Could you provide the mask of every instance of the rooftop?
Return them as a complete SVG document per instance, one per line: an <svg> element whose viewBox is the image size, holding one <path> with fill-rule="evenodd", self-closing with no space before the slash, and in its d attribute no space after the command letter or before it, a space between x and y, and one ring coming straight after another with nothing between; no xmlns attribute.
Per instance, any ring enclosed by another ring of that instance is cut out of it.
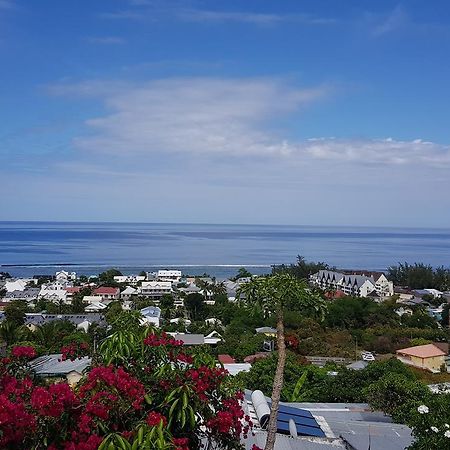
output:
<svg viewBox="0 0 450 450"><path fill-rule="evenodd" d="M425 345L417 346L396 350L399 354L412 356L420 358L427 358L441 356L445 356L447 353L440 348L434 344L427 344Z"/></svg>
<svg viewBox="0 0 450 450"><path fill-rule="evenodd" d="M30 362L30 366L38 376L42 376L46 377L53 376L64 376L73 371L80 373L90 365L91 361L90 357L84 357L76 359L73 361L69 360L61 361L62 354L57 354L45 355L35 359Z"/></svg>

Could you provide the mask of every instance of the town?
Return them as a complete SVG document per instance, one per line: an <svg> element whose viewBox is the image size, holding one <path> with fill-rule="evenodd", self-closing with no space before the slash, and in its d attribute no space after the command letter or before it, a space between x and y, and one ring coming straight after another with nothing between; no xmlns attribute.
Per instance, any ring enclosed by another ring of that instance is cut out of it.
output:
<svg viewBox="0 0 450 450"><path fill-rule="evenodd" d="M218 279L207 274L183 274L181 270L169 269L127 275L114 268L90 277L62 270L52 275L15 278L4 272L0 281L0 332L4 356L22 346L31 346L36 356L28 363L35 376L47 381L66 380L72 387L83 382L99 351L119 332L129 332L132 326L155 330L190 351L207 353L217 367L225 369L245 393L242 406L253 423L253 434L243 443L249 448L263 446L270 409L270 397L280 343L277 339L278 325L273 314L265 314L263 309L249 311L248 305L254 287L262 280L286 276L301 281L305 290L324 303L323 319L289 306L284 312L284 337L287 353L284 381L278 415L287 419L278 423L277 442L285 442L293 449L302 448L306 441L311 449L334 448L367 449L367 440L372 441L373 448L402 449L421 437L411 432L414 421L403 409L405 404L420 406L440 398L448 399L450 388L449 326L450 280L449 272L419 264L394 266L383 272L339 270L322 263L308 263L300 256L295 264L274 267L268 276L254 276L243 267L230 279Z"/></svg>

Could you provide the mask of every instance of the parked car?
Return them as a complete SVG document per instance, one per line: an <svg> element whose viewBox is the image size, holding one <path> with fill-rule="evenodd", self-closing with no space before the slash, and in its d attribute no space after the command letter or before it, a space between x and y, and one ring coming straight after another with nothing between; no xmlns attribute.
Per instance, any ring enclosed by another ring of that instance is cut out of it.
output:
<svg viewBox="0 0 450 450"><path fill-rule="evenodd" d="M374 355L370 352L362 352L361 356L363 361L375 361L375 359Z"/></svg>

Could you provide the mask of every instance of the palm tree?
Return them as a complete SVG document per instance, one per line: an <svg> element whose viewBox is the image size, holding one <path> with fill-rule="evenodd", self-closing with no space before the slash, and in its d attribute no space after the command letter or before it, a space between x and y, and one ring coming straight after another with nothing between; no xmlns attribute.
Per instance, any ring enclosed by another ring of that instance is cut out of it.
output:
<svg viewBox="0 0 450 450"><path fill-rule="evenodd" d="M243 294L242 302L248 306L259 308L264 312L265 316L275 316L277 325L277 336L278 360L273 384L271 410L267 431L267 437L265 450L274 450L277 428L277 419L280 397L283 384L286 355L284 328L284 311L289 310L299 310L307 314L314 313L323 314L325 302L319 295L310 290L306 282L286 273L279 273L272 276L255 278L251 282L243 284L239 289L239 294Z"/></svg>
<svg viewBox="0 0 450 450"><path fill-rule="evenodd" d="M26 339L28 336L29 330L23 325L18 326L16 323L5 320L0 326L0 339L6 342L7 345L11 345L22 340Z"/></svg>

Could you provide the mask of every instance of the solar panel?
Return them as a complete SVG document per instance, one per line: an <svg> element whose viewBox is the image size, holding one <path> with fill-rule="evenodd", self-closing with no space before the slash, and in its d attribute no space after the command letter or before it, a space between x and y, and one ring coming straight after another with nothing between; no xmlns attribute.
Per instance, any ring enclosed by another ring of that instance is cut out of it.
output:
<svg viewBox="0 0 450 450"><path fill-rule="evenodd" d="M307 436L324 437L325 435L322 430L318 427L305 426L296 422L296 428L299 435ZM285 434L290 434L289 426L288 422L281 421L277 421L277 432Z"/></svg>
<svg viewBox="0 0 450 450"><path fill-rule="evenodd" d="M311 417L311 418L295 416L290 414L282 413L284 412L279 412L277 418L279 421L288 422L291 418L296 422L301 423L308 426L317 427L318 425L315 419Z"/></svg>
<svg viewBox="0 0 450 450"><path fill-rule="evenodd" d="M277 431L284 434L290 434L289 425L289 420L292 419L295 423L298 435L321 437L326 437L313 415L307 410L295 408L280 404L277 419Z"/></svg>
<svg viewBox="0 0 450 450"><path fill-rule="evenodd" d="M284 405L280 404L279 407L279 412L281 412L289 414L295 416L314 418L310 411L303 409L291 407Z"/></svg>

